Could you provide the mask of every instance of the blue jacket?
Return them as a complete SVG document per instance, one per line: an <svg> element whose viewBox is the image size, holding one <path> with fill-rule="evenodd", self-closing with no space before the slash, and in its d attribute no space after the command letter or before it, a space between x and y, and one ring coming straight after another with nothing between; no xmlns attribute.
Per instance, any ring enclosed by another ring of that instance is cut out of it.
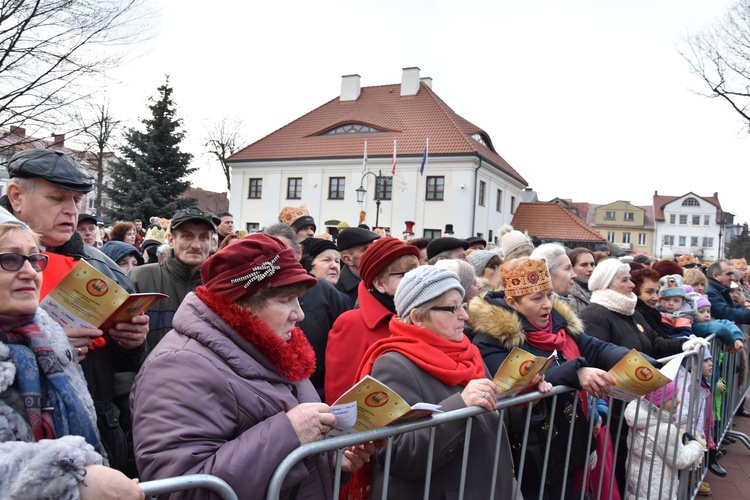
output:
<svg viewBox="0 0 750 500"><path fill-rule="evenodd" d="M720 319L726 319L737 323L750 324L750 309L746 309L732 300L730 293L730 289L709 276L708 281L708 288L706 292L707 297L711 304L711 313L713 318Z"/></svg>

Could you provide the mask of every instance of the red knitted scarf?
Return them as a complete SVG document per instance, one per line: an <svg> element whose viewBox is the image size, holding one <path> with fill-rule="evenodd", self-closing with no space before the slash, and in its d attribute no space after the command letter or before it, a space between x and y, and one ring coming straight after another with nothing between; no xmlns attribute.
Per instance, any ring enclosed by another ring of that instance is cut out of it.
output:
<svg viewBox="0 0 750 500"><path fill-rule="evenodd" d="M314 351L300 328L294 327L290 340L284 341L264 322L247 310L230 302L224 297L209 291L203 286L196 288L196 295L216 314L244 339L254 346L274 367L278 372L292 382L303 380L309 378L315 370L316 362Z"/></svg>

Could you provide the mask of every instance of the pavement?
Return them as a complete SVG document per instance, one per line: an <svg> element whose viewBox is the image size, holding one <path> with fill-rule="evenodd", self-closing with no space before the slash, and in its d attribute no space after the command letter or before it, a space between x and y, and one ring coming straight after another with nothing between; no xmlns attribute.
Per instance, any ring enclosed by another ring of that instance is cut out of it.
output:
<svg viewBox="0 0 750 500"><path fill-rule="evenodd" d="M704 480L710 483L711 491L711 497L721 500L750 499L750 451L740 440L727 446L727 454L720 459L720 463L728 473L727 477L721 478L708 471ZM733 430L750 436L750 418L735 416ZM699 499L710 497L695 497Z"/></svg>

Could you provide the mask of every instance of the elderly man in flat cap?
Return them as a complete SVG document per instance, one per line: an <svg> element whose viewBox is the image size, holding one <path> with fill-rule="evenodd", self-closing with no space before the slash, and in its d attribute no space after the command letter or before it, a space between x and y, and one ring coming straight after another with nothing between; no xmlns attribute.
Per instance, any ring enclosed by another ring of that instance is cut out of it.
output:
<svg viewBox="0 0 750 500"><path fill-rule="evenodd" d="M43 293L50 290L78 260L83 259L130 292L134 291L130 282L118 266L99 250L85 243L77 230L78 216L84 195L94 189L93 176L69 156L59 151L43 149L32 149L16 153L9 162L8 172L11 179L7 189L7 195L0 198L0 204L41 236L41 249L50 255L50 264L44 273ZM99 417L99 429L111 465L131 476L135 475L134 458L128 454L127 440L130 435L130 420L128 398L132 377L146 357L145 341L148 330L148 316L139 314L130 322L117 324L106 332L97 329L77 328L65 328L68 339L77 352Z"/></svg>

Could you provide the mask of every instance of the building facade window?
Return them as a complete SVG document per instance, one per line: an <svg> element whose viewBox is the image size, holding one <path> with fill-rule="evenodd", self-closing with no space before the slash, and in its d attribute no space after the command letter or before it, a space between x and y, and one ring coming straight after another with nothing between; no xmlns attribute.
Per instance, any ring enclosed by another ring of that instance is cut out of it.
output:
<svg viewBox="0 0 750 500"><path fill-rule="evenodd" d="M485 198L486 186L486 182L482 181L480 181L479 186L478 201L478 205L481 206L485 206Z"/></svg>
<svg viewBox="0 0 750 500"><path fill-rule="evenodd" d="M683 247L687 246L686 245L686 236L679 236L678 239L678 246Z"/></svg>
<svg viewBox="0 0 750 500"><path fill-rule="evenodd" d="M247 233L251 233L258 232L260 229L260 224L256 222L247 222L246 225L246 231Z"/></svg>
<svg viewBox="0 0 750 500"><path fill-rule="evenodd" d="M666 246L673 246L674 244L674 236L672 235L664 235L663 240L663 244Z"/></svg>
<svg viewBox="0 0 750 500"><path fill-rule="evenodd" d="M625 212L624 215L624 221L633 221L635 220L634 215L635 215L634 212Z"/></svg>
<svg viewBox="0 0 750 500"><path fill-rule="evenodd" d="M688 215L686 214L680 214L679 219L679 224L682 225L687 225L688 221Z"/></svg>
<svg viewBox="0 0 750 500"><path fill-rule="evenodd" d="M703 247L706 248L713 248L714 244L713 246L714 238L712 237L704 237L703 240Z"/></svg>
<svg viewBox="0 0 750 500"><path fill-rule="evenodd" d="M287 179L287 199L301 199L302 183L302 178L291 177Z"/></svg>
<svg viewBox="0 0 750 500"><path fill-rule="evenodd" d="M700 206L700 204L698 200L692 197L688 197L690 198L686 198L682 203L682 206Z"/></svg>
<svg viewBox="0 0 750 500"><path fill-rule="evenodd" d="M249 181L248 199L261 199L262 195L262 178L250 178Z"/></svg>
<svg viewBox="0 0 750 500"><path fill-rule="evenodd" d="M364 134L386 133L386 131L377 129L366 125L355 123L350 123L338 127L328 131L319 136L334 135L341 135Z"/></svg>
<svg viewBox="0 0 750 500"><path fill-rule="evenodd" d="M692 218L692 225L700 225L700 219L701 219L700 215L693 215Z"/></svg>
<svg viewBox="0 0 750 500"><path fill-rule="evenodd" d="M380 185L378 190L380 195L380 200L392 200L392 195L393 177L381 177ZM377 199L374 195L373 198L375 200Z"/></svg>
<svg viewBox="0 0 750 500"><path fill-rule="evenodd" d="M498 212L502 212L502 197L503 193L501 189L497 189L496 206L496 211Z"/></svg>
<svg viewBox="0 0 750 500"><path fill-rule="evenodd" d="M425 199L428 201L442 201L444 198L444 176L428 176L426 182L426 192Z"/></svg>
<svg viewBox="0 0 750 500"><path fill-rule="evenodd" d="M613 211L605 211L605 220L615 220L616 217L616 213Z"/></svg>
<svg viewBox="0 0 750 500"><path fill-rule="evenodd" d="M615 232L613 231L609 231L607 234L607 241L611 243L614 243L615 239Z"/></svg>
<svg viewBox="0 0 750 500"><path fill-rule="evenodd" d="M699 239L699 237L693 236L690 239L690 246L693 247L698 247Z"/></svg>
<svg viewBox="0 0 750 500"><path fill-rule="evenodd" d="M704 225L708 226L709 224L710 226L711 217L710 215L704 215Z"/></svg>
<svg viewBox="0 0 750 500"><path fill-rule="evenodd" d="M511 214L515 214L516 208L516 198L515 196L511 196L510 204L510 208Z"/></svg>
<svg viewBox="0 0 750 500"><path fill-rule="evenodd" d="M674 225L676 222L676 215L674 214L670 214L669 218L670 222L668 222L672 225Z"/></svg>
<svg viewBox="0 0 750 500"><path fill-rule="evenodd" d="M329 181L328 200L344 200L345 184L345 177L330 177Z"/></svg>
<svg viewBox="0 0 750 500"><path fill-rule="evenodd" d="M437 229L424 229L423 237L429 239L433 239L440 238L442 234L441 230Z"/></svg>
<svg viewBox="0 0 750 500"><path fill-rule="evenodd" d="M631 243L631 233L629 232L623 232L622 235L622 243L628 244Z"/></svg>
<svg viewBox="0 0 750 500"><path fill-rule="evenodd" d="M647 234L645 233L638 233L638 245L641 246L645 246L646 244Z"/></svg>

